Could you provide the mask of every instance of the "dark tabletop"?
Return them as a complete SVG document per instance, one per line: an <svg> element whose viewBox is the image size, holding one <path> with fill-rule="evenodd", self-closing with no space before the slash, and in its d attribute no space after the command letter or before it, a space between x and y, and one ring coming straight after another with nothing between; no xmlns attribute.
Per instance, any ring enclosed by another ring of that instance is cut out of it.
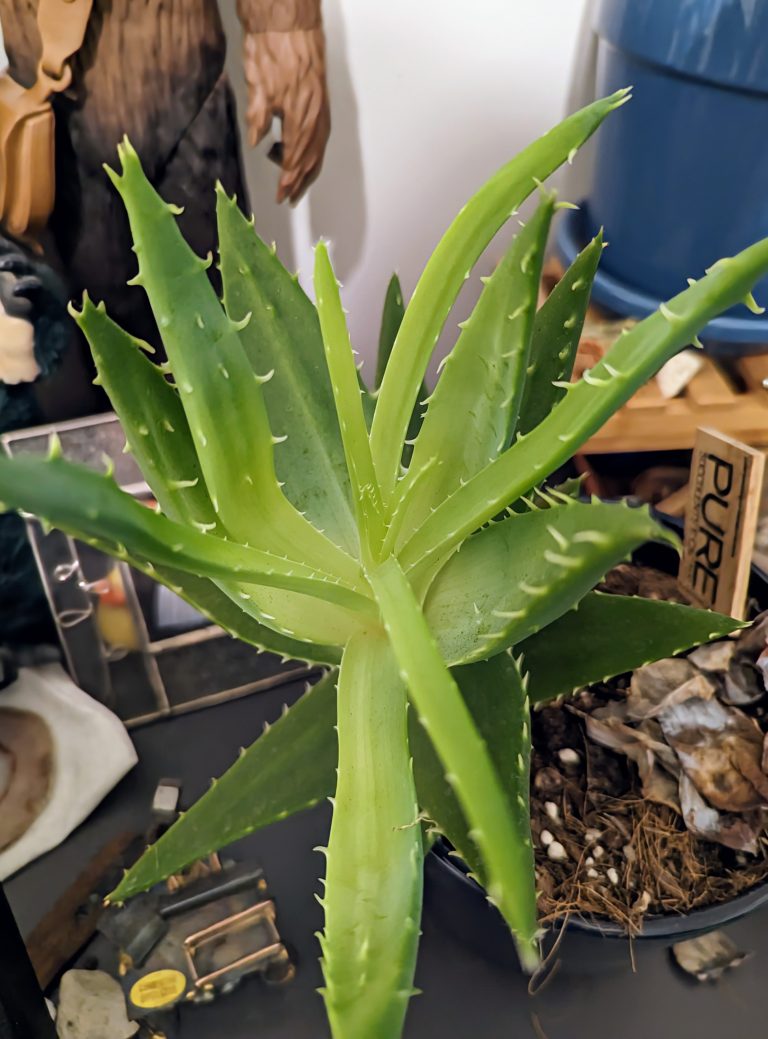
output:
<svg viewBox="0 0 768 1039"><path fill-rule="evenodd" d="M411 1001L405 1039L669 1039L762 1039L768 1030L768 911L763 910L728 928L732 939L754 955L716 984L699 985L680 974L664 949L642 950L635 974L628 956L618 950L613 970L591 971L587 961L560 970L534 999L527 994L527 980L514 971L489 964L446 931L433 905L425 913L416 984L424 993ZM144 825L154 788L162 776L182 779L186 800L199 795L233 760L239 747L260 733L263 721L278 717L283 702L296 697L302 688L296 684L143 728L133 733L141 763L64 845L25 870L6 886L22 931L28 932L97 851L114 835ZM277 900L279 930L298 955L298 977L284 988L267 988L252 978L231 995L209 1006L184 1007L180 1039L324 1039L328 1036L321 999L314 991L321 982L315 933L322 925L321 911L314 897L324 860L312 848L327 841L328 811L318 808L270 828L235 847L233 857L245 854L263 864L271 890Z"/></svg>

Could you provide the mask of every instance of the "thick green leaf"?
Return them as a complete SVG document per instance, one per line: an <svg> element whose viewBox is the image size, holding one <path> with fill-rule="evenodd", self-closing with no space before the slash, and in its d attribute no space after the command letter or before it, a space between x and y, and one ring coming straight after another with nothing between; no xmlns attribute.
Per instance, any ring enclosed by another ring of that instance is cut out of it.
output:
<svg viewBox="0 0 768 1039"><path fill-rule="evenodd" d="M455 681L445 666L416 599L396 560L391 557L368 575L379 604L387 633L420 722L426 730L444 767L446 775L471 826L470 833L481 853L488 882L488 894L498 906L515 934L522 964L531 969L538 961L535 938L537 933L534 878L531 866L530 834L520 823L520 814L511 810L506 793L487 746L474 723ZM523 757L519 769L521 778L528 770Z"/></svg>
<svg viewBox="0 0 768 1039"><path fill-rule="evenodd" d="M596 236L575 259L538 311L533 330L528 374L518 423L510 423L510 433L527 433L542 421L567 391L560 384L570 381L591 293L591 289L603 249L602 231Z"/></svg>
<svg viewBox="0 0 768 1039"><path fill-rule="evenodd" d="M183 815L130 869L110 897L111 902L121 902L150 888L199 859L274 822L318 803L334 791L337 750L333 736L336 702L336 672L324 677L263 733L193 807Z"/></svg>
<svg viewBox="0 0 768 1039"><path fill-rule="evenodd" d="M238 334L253 371L259 374L274 370L274 377L261 386L272 431L286 439L277 446L274 465L286 497L317 527L352 554L360 552L349 482L316 310L296 279L285 269L273 249L264 244L238 206L218 184L217 200L220 258L225 308L230 318L239 324L251 317Z"/></svg>
<svg viewBox="0 0 768 1039"><path fill-rule="evenodd" d="M401 285L397 274L393 274L387 288L382 314L378 345L375 381L376 390L380 387L386 370L395 340L404 316L405 310Z"/></svg>
<svg viewBox="0 0 768 1039"><path fill-rule="evenodd" d="M128 444L165 514L171 519L189 522L200 530L221 533L200 469L186 417L177 392L140 349L140 344L108 318L102 306L94 307L86 297L82 312L75 317L88 338L101 380L126 431ZM274 615L260 609L253 597L253 588L229 580L218 582L219 588L206 579L186 577L177 570L172 578L163 582L178 588L195 581L197 601L192 604L201 609L200 595L204 593L204 613L229 631L237 630L244 640L287 656L338 663L340 655L335 648L300 641L280 630ZM337 629L321 631L342 644L347 636ZM104 545L107 552L114 552L117 546ZM314 619L317 611L313 605L308 615ZM141 569L144 561L134 560ZM347 621L344 631L351 629Z"/></svg>
<svg viewBox="0 0 768 1039"><path fill-rule="evenodd" d="M744 623L726 616L669 602L592 592L581 600L577 610L567 613L543 630L521 642L517 648L523 657L523 665L530 678L529 690L532 702L542 702L571 693L591 683L602 681L662 658L672 656L698 645L727 635L743 627Z"/></svg>
<svg viewBox="0 0 768 1039"><path fill-rule="evenodd" d="M361 376L359 378L361 399L366 426L366 428L370 431L375 410L376 398L367 388Z"/></svg>
<svg viewBox="0 0 768 1039"><path fill-rule="evenodd" d="M381 387L372 428L372 451L385 504L392 501L399 470L402 446L417 394L442 327L465 279L488 243L526 197L589 138L608 114L628 99L629 90L621 90L610 97L599 100L572 115L527 148L495 174L460 211L429 258L406 310Z"/></svg>
<svg viewBox="0 0 768 1039"><path fill-rule="evenodd" d="M404 297L398 276L394 273L388 286L382 313L378 346L376 374L376 390L373 395L363 396L364 406L369 408L370 416L366 410L366 419L370 430L376 403L376 399L405 311ZM428 396L426 385L422 380L406 431L406 439L403 447L401 463L404 467L408 467L412 454L412 446L421 426L422 418L422 403Z"/></svg>
<svg viewBox="0 0 768 1039"><path fill-rule="evenodd" d="M550 508L554 505L567 504L569 500L579 500L585 498L584 485L586 473L575 477L568 477L560 483L552 486L545 483L540 487L533 488L530 494L520 498L505 510L507 515L524 513L538 509Z"/></svg>
<svg viewBox="0 0 768 1039"><path fill-rule="evenodd" d="M488 279L479 300L446 361L429 404L414 447L410 468L397 490L401 500L393 518L392 528L401 543L414 533L432 510L506 448L508 426L515 423L522 396L531 335L537 304L542 262L554 206L554 195L545 195L532 219L518 234L500 265Z"/></svg>
<svg viewBox="0 0 768 1039"><path fill-rule="evenodd" d="M275 554L298 558L354 584L358 575L357 563L305 520L282 493L274 469L274 443L260 386L272 376L271 371L254 374L239 338L239 328L225 313L205 272L209 262L196 257L182 236L174 218L174 210L159 197L146 178L134 149L126 142L118 149L124 173L109 172L127 210L140 270L133 282L145 288L161 333L215 511L231 536Z"/></svg>
<svg viewBox="0 0 768 1039"><path fill-rule="evenodd" d="M120 902L149 889L199 859L276 821L317 804L333 794L336 786L337 751L336 726L336 672L327 675L278 719L264 733L186 814L129 870L110 899ZM519 804L518 795L528 796L521 787L516 753L529 754L525 696L516 665L504 652L485 662L454 669L453 673L466 704L488 748L511 803ZM467 822L429 739L412 710L408 717L409 740L413 759L418 804L440 833L446 835L482 883L483 863L468 833Z"/></svg>
<svg viewBox="0 0 768 1039"><path fill-rule="evenodd" d="M570 387L564 398L540 424L459 489L429 517L400 553L401 562L413 579L435 572L467 537L566 461L662 364L695 338L696 332L721 311L748 298L752 286L768 269L768 238L719 263L700 280L620 337L596 366Z"/></svg>
<svg viewBox="0 0 768 1039"><path fill-rule="evenodd" d="M164 567L153 567L150 572L154 578L168 587L211 621L233 637L284 658L303 661L310 664L336 665L341 661L341 651L338 646L316 644L290 636L278 630L250 603L243 601L244 588L227 582L216 582ZM141 569L143 561L127 560ZM105 550L110 554L112 550L107 546Z"/></svg>
<svg viewBox="0 0 768 1039"><path fill-rule="evenodd" d="M651 517L647 508L629 508L624 504L570 502L514 516L485 528L466 542L436 577L425 600L424 613L447 664L452 665L483 659L523 640L572 608L609 570L647 540L677 540Z"/></svg>
<svg viewBox="0 0 768 1039"><path fill-rule="evenodd" d="M186 601L205 617L231 635L260 649L277 654L285 660L292 659L301 660L311 664L339 664L342 650L336 645L323 645L292 637L290 633L275 627L273 618L264 616L250 599L249 585L239 585L231 581L215 581L161 565L156 566L147 560L128 552L123 544L102 537L88 539L88 543L104 553L121 559L129 565L167 587ZM326 604L326 610L337 609L330 604Z"/></svg>
<svg viewBox="0 0 768 1039"><path fill-rule="evenodd" d="M145 354L148 347L129 335L107 316L104 303L94 307L86 293L81 312L71 312L88 340L101 384L107 392L125 433L128 446L164 513L173 520L184 521L206 531L216 531L219 522L207 491L184 409L177 391L166 379L161 371Z"/></svg>
<svg viewBox="0 0 768 1039"><path fill-rule="evenodd" d="M159 882L196 859L270 823L317 803L334 792L337 757L334 729L336 718L335 674L328 675L265 732L224 777L132 868L111 898L121 901ZM529 675L532 702L545 702L661 658L679 653L714 638L724 637L744 626L742 622L717 614L661 601L589 593L578 607L520 645L524 669ZM451 670L511 800L517 797L518 773L514 767L516 752L525 753L525 716L514 663L505 652L486 661ZM483 864L469 836L465 817L427 735L412 711L409 716L409 734L419 805L482 880ZM209 598L210 583L182 574L186 600L215 617L218 604ZM248 619L231 604L233 633L249 642L261 644L247 628ZM228 600L223 597L221 625L229 630Z"/></svg>
<svg viewBox="0 0 768 1039"><path fill-rule="evenodd" d="M202 576L288 590L344 606L370 611L371 603L361 594L306 566L202 532L158 514L118 488L110 477L60 459L23 456L12 460L0 456L0 496L7 507L24 510L86 542L106 539L115 546L113 553L119 558L132 557Z"/></svg>
<svg viewBox="0 0 768 1039"><path fill-rule="evenodd" d="M324 997L334 1039L399 1039L413 985L419 930L423 876L422 843L407 735L407 696L385 636L372 631L352 638L345 650L338 681L338 777L328 849L324 896L325 930L320 939L323 953Z"/></svg>
<svg viewBox="0 0 768 1039"><path fill-rule="evenodd" d="M361 550L365 559L372 545L379 546L384 537L380 498L361 399L358 377L337 280L333 271L325 242L321 242L316 246L314 279L316 299L325 352L351 485L361 539Z"/></svg>
<svg viewBox="0 0 768 1039"><path fill-rule="evenodd" d="M452 674L481 737L485 742L513 814L517 814L521 833L529 830L530 711L526 693L517 665L508 653L500 653L486 661L452 669ZM470 836L466 818L453 790L445 777L445 771L425 731L412 713L409 722L409 736L414 762L414 772L420 808L429 818L436 829L446 836L481 884L485 882L485 872L481 856ZM533 869L533 849L529 868ZM518 756L522 756L522 768Z"/></svg>

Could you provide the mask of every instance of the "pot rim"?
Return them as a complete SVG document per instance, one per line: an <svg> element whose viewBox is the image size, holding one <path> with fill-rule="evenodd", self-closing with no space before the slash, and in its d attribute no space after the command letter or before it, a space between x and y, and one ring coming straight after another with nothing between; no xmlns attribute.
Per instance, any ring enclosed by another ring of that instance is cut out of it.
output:
<svg viewBox="0 0 768 1039"><path fill-rule="evenodd" d="M672 913L644 917L642 931L636 936L636 940L683 938L717 929L742 918L768 902L768 876L763 881L726 901L696 908L684 913ZM489 907L484 889L469 873L463 861L450 854L447 843L440 835L429 851L433 861L461 884L467 894L481 899L484 906ZM607 919L572 915L553 924L551 929L560 931L564 926L586 933L608 939L627 940L629 936L621 926ZM652 514L665 525L680 533L684 527L684 520L652 510ZM750 592L756 580L768 591L768 573L753 562L750 575Z"/></svg>
<svg viewBox="0 0 768 1039"><path fill-rule="evenodd" d="M603 268L599 268L595 275L592 290L593 301L600 304L617 315L642 319L657 311L664 300L623 281ZM751 315L745 316L722 315L711 320L699 334L706 347L715 353L720 344L747 349L751 346L755 350L763 349L768 336L768 318ZM588 237L584 227L588 201L582 201L580 210L564 210L555 233L555 247L560 259L566 267L572 263L579 252L587 243Z"/></svg>
<svg viewBox="0 0 768 1039"><path fill-rule="evenodd" d="M768 902L768 877L758 884L726 901L693 909L685 913L672 913L646 917L643 921L643 928L632 940L637 940L682 937L717 929L742 918ZM552 924L550 929L559 930L565 927L613 940L627 940L629 936L618 923L596 917L591 918L574 914ZM437 864L449 873L470 892L483 900L483 904L487 905L485 892L481 885L467 873L460 862L451 856L442 836L432 847L430 852Z"/></svg>

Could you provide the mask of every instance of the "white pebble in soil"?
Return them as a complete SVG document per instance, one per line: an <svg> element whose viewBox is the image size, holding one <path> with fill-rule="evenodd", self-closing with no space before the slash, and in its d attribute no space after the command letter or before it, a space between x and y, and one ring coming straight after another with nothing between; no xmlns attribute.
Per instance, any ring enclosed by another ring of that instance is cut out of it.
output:
<svg viewBox="0 0 768 1039"><path fill-rule="evenodd" d="M602 836L602 831L597 829L591 829L586 830L585 835L585 840L589 843L593 844L600 840Z"/></svg>
<svg viewBox="0 0 768 1039"><path fill-rule="evenodd" d="M567 765L577 765L580 761L579 753L574 748L564 748L558 751L558 756L562 764Z"/></svg>
<svg viewBox="0 0 768 1039"><path fill-rule="evenodd" d="M593 849L593 855L596 860L602 858L605 853L604 848L600 845L596 845Z"/></svg>
<svg viewBox="0 0 768 1039"><path fill-rule="evenodd" d="M540 832L540 842L543 847L551 845L554 840L552 833L549 830L545 829Z"/></svg>
<svg viewBox="0 0 768 1039"><path fill-rule="evenodd" d="M617 886L619 882L619 876L618 872L614 867L610 867L607 871L607 877L612 885Z"/></svg>
<svg viewBox="0 0 768 1039"><path fill-rule="evenodd" d="M649 891L643 890L640 896L638 897L633 905L633 909L642 913L646 912L651 902L651 895Z"/></svg>
<svg viewBox="0 0 768 1039"><path fill-rule="evenodd" d="M555 802L547 801L544 806L546 815L553 821L559 821L560 815L560 811L559 807Z"/></svg>
<svg viewBox="0 0 768 1039"><path fill-rule="evenodd" d="M550 860L557 861L564 861L569 857L565 848L559 841L554 841L547 847L547 854Z"/></svg>
<svg viewBox="0 0 768 1039"><path fill-rule="evenodd" d="M591 866L587 871L587 877L591 879L598 879L599 875L598 871Z"/></svg>

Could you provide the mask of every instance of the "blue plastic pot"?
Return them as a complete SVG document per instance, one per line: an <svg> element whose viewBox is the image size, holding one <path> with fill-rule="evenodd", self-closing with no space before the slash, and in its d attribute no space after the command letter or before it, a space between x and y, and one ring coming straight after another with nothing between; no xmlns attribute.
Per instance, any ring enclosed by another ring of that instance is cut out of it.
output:
<svg viewBox="0 0 768 1039"><path fill-rule="evenodd" d="M603 303L618 313L643 316L643 301L651 308L685 287L685 277L697 277L718 257L732 254L768 234L768 2L764 0L597 0L593 23L597 38L596 95L604 95L628 84L634 85L634 100L606 122L597 137L594 177L585 212L584 236L591 236L603 225L609 245L601 265L608 283L597 287ZM736 308L709 329L709 339L768 343L768 319ZM759 303L768 304L768 279L762 280L755 293ZM573 218L561 237L577 237Z"/></svg>

